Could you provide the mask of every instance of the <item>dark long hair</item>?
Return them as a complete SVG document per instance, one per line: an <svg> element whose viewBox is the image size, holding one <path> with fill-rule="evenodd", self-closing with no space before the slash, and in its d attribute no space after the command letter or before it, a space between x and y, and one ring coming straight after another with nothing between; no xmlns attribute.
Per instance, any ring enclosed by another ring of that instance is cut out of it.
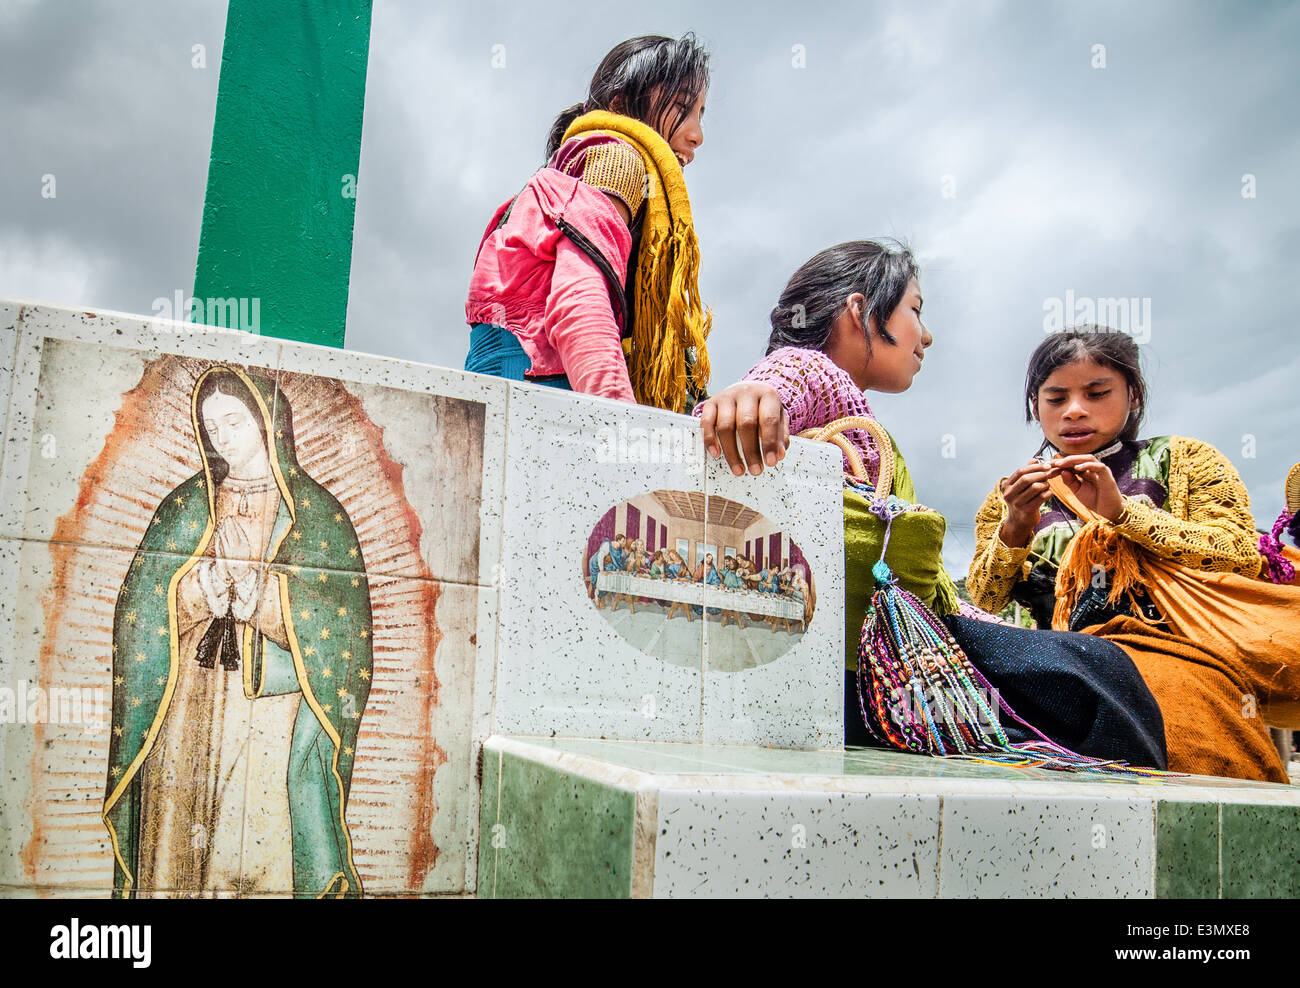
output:
<svg viewBox="0 0 1300 988"><path fill-rule="evenodd" d="M264 447L268 448L268 454L273 456L275 452L268 447L265 423L257 400L243 380L231 370L219 369L206 375L198 390L197 405L199 412L198 424L205 453L209 463L214 484L218 484L225 479L229 471L229 465L215 450L202 417L203 404L208 398L217 393L234 398L242 403L258 426ZM291 417L287 404L278 411L279 428L288 436L292 449L292 426ZM279 402L286 401L281 394Z"/></svg>
<svg viewBox="0 0 1300 988"><path fill-rule="evenodd" d="M1119 372L1125 379L1131 396L1138 400L1138 408L1131 412L1119 437L1124 440L1135 441L1145 411L1147 387L1140 365L1138 345L1130 336L1101 325L1087 324L1071 327L1062 332L1053 334L1039 344L1031 356L1026 376L1024 398L1027 424L1035 421L1034 401L1047 378L1059 368L1081 360L1090 360ZM1039 452L1046 450L1046 440Z"/></svg>
<svg viewBox="0 0 1300 988"><path fill-rule="evenodd" d="M919 271L913 254L907 246L896 240L844 242L821 251L805 263L792 275L770 315L771 329L767 354L786 346L825 350L835 320L846 307L846 298L860 292L865 298L861 321L865 333L871 316L876 315L878 333L890 344L896 343L885 330L886 323L905 295L909 282ZM870 352L871 334L866 332Z"/></svg>
<svg viewBox="0 0 1300 988"><path fill-rule="evenodd" d="M546 160L550 159L559 147L570 124L583 113L595 110L607 110L637 119L653 127L672 110L669 138L678 129L701 94L707 90L709 82L708 54L689 31L679 41L663 36L641 36L621 42L604 57L592 77L585 102L578 103L561 112L552 125L547 141Z"/></svg>

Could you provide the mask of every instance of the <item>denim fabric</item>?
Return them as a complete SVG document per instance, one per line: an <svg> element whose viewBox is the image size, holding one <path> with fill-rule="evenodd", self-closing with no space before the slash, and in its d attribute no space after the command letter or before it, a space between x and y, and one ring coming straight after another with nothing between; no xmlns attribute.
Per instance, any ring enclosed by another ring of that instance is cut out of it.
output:
<svg viewBox="0 0 1300 988"><path fill-rule="evenodd" d="M471 328L469 352L465 360L464 371L491 375L522 382L540 384L564 390L572 390L566 376L538 380L524 376L531 367L531 361L514 334L506 328L486 323L475 323Z"/></svg>

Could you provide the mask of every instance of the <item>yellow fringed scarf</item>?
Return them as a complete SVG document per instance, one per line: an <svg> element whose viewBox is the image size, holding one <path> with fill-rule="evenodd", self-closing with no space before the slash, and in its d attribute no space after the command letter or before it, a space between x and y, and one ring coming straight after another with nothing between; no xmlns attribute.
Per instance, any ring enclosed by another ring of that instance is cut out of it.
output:
<svg viewBox="0 0 1300 988"><path fill-rule="evenodd" d="M1119 603L1126 593L1144 583L1139 547L1119 534L1102 520L1094 520L1086 523L1072 539L1061 562L1057 578L1057 597L1052 624L1055 630L1068 630L1070 616L1081 593L1089 586L1099 568L1106 570L1108 585L1107 601L1113 605ZM1135 617L1142 617L1140 613L1134 612Z"/></svg>
<svg viewBox="0 0 1300 988"><path fill-rule="evenodd" d="M1053 629L1065 630L1079 594L1089 585L1096 567L1109 572L1109 602L1118 603L1125 592L1141 585L1163 617L1169 630L1154 627L1136 607L1128 617L1115 618L1093 631L1121 646L1130 656L1163 711L1171 770L1285 782L1287 772L1272 756L1274 750L1263 724L1300 730L1300 623L1290 618L1300 606L1300 575L1289 585L1234 573L1198 570L1151 553L1116 532L1112 525L1085 507L1058 476L1048 482L1054 492L1085 524L1070 542L1058 572ZM1300 564L1300 553L1288 546L1283 551L1290 561Z"/></svg>
<svg viewBox="0 0 1300 988"><path fill-rule="evenodd" d="M631 303L635 314L632 340L623 342L632 386L637 402L688 414L697 400L704 398L710 371L706 343L711 327L711 313L701 305L698 284L699 250L682 169L668 143L651 127L632 118L604 111L592 111L575 119L564 135L563 142L580 135L607 134L623 139L640 152L650 179Z"/></svg>

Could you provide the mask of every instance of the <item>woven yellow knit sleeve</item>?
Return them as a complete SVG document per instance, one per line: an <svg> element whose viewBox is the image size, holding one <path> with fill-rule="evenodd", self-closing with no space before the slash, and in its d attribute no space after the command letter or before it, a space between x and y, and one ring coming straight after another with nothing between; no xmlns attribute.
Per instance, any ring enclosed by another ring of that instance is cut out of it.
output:
<svg viewBox="0 0 1300 988"><path fill-rule="evenodd" d="M976 550L967 575L966 590L977 607L996 614L1010 602L1013 587L1028 575L1030 546L1019 548L1006 546L999 537L998 531L1006 511L999 484L986 498L975 518Z"/></svg>
<svg viewBox="0 0 1300 988"><path fill-rule="evenodd" d="M621 200L628 208L630 217L635 218L645 198L647 172L641 153L623 141L613 141L588 148L581 180Z"/></svg>
<svg viewBox="0 0 1300 988"><path fill-rule="evenodd" d="M1145 501L1126 498L1126 511L1114 530L1153 553L1189 567L1215 572L1232 572L1254 577L1258 574L1262 560L1257 548L1258 538L1250 509L1248 492L1231 462L1210 444L1177 436L1171 438L1167 510L1158 509Z"/></svg>

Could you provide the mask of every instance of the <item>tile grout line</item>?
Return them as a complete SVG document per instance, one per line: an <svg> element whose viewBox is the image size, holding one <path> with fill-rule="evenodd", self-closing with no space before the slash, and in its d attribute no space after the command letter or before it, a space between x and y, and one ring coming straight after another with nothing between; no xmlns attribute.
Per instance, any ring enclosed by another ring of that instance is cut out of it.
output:
<svg viewBox="0 0 1300 988"><path fill-rule="evenodd" d="M497 560L500 567L505 565L504 555L506 494L509 469L509 434L512 388L508 383L504 389L502 432L503 451L502 480L498 505L497 532ZM493 618L493 644L491 696L488 737L495 734L499 677L499 663L501 636L500 621L503 605L503 599L500 575L502 571L499 567L496 581L496 599Z"/></svg>
<svg viewBox="0 0 1300 988"><path fill-rule="evenodd" d="M478 742L481 759L487 754L486 741L495 734L497 706L500 646L500 619L502 611L501 567L504 563L504 526L506 485L509 468L508 445L512 388L508 383L503 387L502 414L502 443L503 447L500 495L497 501L496 538L497 575L492 589L496 596L493 606L492 631L491 678L488 701L487 735ZM491 897L496 899L500 850L497 846L497 832L495 826L489 838L493 853L493 869ZM498 749L498 769L495 822L499 827L502 780L503 753ZM473 692L479 684L476 674L471 689L471 720L482 699ZM476 862L481 859L483 834L479 832ZM479 815L481 821L482 786L480 777L478 789ZM474 669L479 668L478 645L476 642ZM481 539L483 504L480 508L480 535ZM483 468L485 474L489 461L485 454ZM471 752L475 746L471 736ZM478 896L476 867L476 898Z"/></svg>
<svg viewBox="0 0 1300 988"><path fill-rule="evenodd" d="M657 859L657 841L659 826L659 791L652 782L639 785L634 792L633 837L633 859L631 880L629 884L630 898L654 899L655 874Z"/></svg>
<svg viewBox="0 0 1300 988"><path fill-rule="evenodd" d="M701 688L699 706L697 736L701 744L707 743L706 728L706 714L705 691L707 687L708 667L706 657L706 652L708 645L708 631L707 589L701 596L706 605L701 616L702 620L700 635L701 647L701 660L700 664L701 676L700 684ZM702 521L702 529L705 545L709 542L709 496L707 456L700 477L701 481L704 510L704 517ZM697 441L703 443L697 432Z"/></svg>
<svg viewBox="0 0 1300 988"><path fill-rule="evenodd" d="M500 817L504 751L498 748L498 771L496 807L496 819L492 834L491 841L494 853L492 893L492 898L497 899L497 880L499 861L499 848L497 844L497 829L500 825Z"/></svg>

